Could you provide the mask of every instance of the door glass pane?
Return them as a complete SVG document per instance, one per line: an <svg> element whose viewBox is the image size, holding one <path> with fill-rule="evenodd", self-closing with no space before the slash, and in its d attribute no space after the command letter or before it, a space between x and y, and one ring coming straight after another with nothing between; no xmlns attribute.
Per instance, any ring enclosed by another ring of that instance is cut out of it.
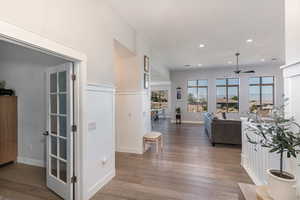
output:
<svg viewBox="0 0 300 200"><path fill-rule="evenodd" d="M67 181L67 166L65 162L61 161L59 161L60 176L60 180L61 180L66 183Z"/></svg>
<svg viewBox="0 0 300 200"><path fill-rule="evenodd" d="M59 140L59 144L60 156L61 158L67 160L67 144L66 139L64 139L60 138Z"/></svg>
<svg viewBox="0 0 300 200"><path fill-rule="evenodd" d="M56 114L57 112L57 95L53 94L52 96L51 94L50 103L51 109L51 113L52 113Z"/></svg>
<svg viewBox="0 0 300 200"><path fill-rule="evenodd" d="M55 92L57 91L57 75L58 74L54 73L50 75L50 92L54 93Z"/></svg>
<svg viewBox="0 0 300 200"><path fill-rule="evenodd" d="M57 117L53 115L52 114L50 119L51 121L51 134L57 135Z"/></svg>
<svg viewBox="0 0 300 200"><path fill-rule="evenodd" d="M57 156L57 137L53 136L51 136L51 154Z"/></svg>
<svg viewBox="0 0 300 200"><path fill-rule="evenodd" d="M52 175L56 177L57 177L57 159L52 157L49 159L51 159L51 163L50 166L51 164L50 169L52 170L50 170Z"/></svg>
<svg viewBox="0 0 300 200"><path fill-rule="evenodd" d="M59 97L59 113L62 114L66 114L67 112L67 107L66 102L67 104L66 94L60 94Z"/></svg>
<svg viewBox="0 0 300 200"><path fill-rule="evenodd" d="M67 80L67 75L66 71L62 72L59 72L59 91L62 92L66 92Z"/></svg>
<svg viewBox="0 0 300 200"><path fill-rule="evenodd" d="M59 132L60 136L65 137L67 136L67 117L63 116L60 116L59 119L59 130L60 130Z"/></svg>

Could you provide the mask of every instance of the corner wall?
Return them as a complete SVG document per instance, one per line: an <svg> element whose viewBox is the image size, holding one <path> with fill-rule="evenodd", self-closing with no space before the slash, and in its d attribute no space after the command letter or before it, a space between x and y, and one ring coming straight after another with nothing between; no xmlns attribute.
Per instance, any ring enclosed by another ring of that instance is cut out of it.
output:
<svg viewBox="0 0 300 200"><path fill-rule="evenodd" d="M144 54L149 57L151 63L151 53L149 48L142 37L138 36L136 39L136 52L131 51L118 41L115 41L114 49L115 67L116 103L116 148L118 152L134 153L139 154L143 154L143 137L150 129L150 89L144 89Z"/></svg>

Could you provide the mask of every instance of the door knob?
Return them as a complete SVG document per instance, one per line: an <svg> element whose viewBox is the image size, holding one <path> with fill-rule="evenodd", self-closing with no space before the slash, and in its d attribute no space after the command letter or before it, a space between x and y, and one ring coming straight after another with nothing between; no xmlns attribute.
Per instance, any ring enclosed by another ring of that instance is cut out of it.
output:
<svg viewBox="0 0 300 200"><path fill-rule="evenodd" d="M48 131L44 131L43 134L44 136L48 136L49 134L49 132Z"/></svg>

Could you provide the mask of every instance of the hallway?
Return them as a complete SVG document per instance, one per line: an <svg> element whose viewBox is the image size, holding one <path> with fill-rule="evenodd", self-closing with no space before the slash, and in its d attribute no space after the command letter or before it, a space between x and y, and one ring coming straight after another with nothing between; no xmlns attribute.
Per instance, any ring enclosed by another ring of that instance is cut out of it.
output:
<svg viewBox="0 0 300 200"><path fill-rule="evenodd" d="M185 124L179 125L171 124L166 121L159 121L153 125L154 130L161 131L164 135L164 153L156 155L153 148L148 152L143 155L138 155L122 153L117 153L116 160L117 175L113 180L94 196L93 200L168 200L180 200L184 199L189 200L238 200L238 182L252 183L250 179L244 170L240 167L240 148L232 146L220 146L212 147L209 142L202 125L197 125Z"/></svg>

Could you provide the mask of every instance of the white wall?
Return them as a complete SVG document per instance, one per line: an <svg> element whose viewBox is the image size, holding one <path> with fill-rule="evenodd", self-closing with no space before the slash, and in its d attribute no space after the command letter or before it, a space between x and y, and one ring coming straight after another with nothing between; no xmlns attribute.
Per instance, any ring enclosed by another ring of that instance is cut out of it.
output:
<svg viewBox="0 0 300 200"><path fill-rule="evenodd" d="M42 135L43 131L46 130L45 122L46 114L45 93L44 95L45 84L44 76L45 78L45 66L35 66L26 64L10 63L5 63L0 61L0 80L4 80L7 81L7 88L13 88L16 92L16 96L18 96L18 160L21 161L31 160L35 163L42 166L45 164L45 136Z"/></svg>
<svg viewBox="0 0 300 200"><path fill-rule="evenodd" d="M0 80L5 80L7 83L7 88L10 88L14 89L18 98L18 161L39 166L45 166L45 138L42 134L46 129L46 109L45 90L46 86L45 77L45 72L48 67L56 65L67 61L65 61L30 50L3 42L0 42Z"/></svg>
<svg viewBox="0 0 300 200"><path fill-rule="evenodd" d="M298 0L285 0L285 42L286 50L285 48L286 56L286 63L289 64L295 62L300 61L300 9L300 1Z"/></svg>
<svg viewBox="0 0 300 200"><path fill-rule="evenodd" d="M0 15L0 20L20 27L66 46L74 49L87 55L88 63L87 62L88 78L89 83L113 83L113 39L116 38L131 50L135 48L135 31L128 25L108 6L104 0L29 0L25 2L16 0L1 0Z"/></svg>
<svg viewBox="0 0 300 200"><path fill-rule="evenodd" d="M291 65L284 68L284 86L285 92L290 101L286 110L288 115L295 117L296 121L300 124L299 100L300 101L299 91L300 77L300 19L300 2L297 0L285 0L285 31L286 63ZM296 176L298 181L297 186L298 195L300 196L300 171L299 167L300 161L298 156L297 160L292 159L288 161L289 170Z"/></svg>
<svg viewBox="0 0 300 200"><path fill-rule="evenodd" d="M202 121L202 113L187 112L187 84L188 80L207 79L208 81L208 112L216 112L216 91L215 80L218 78L231 78L240 77L240 113L229 113L228 118L238 119L241 116L245 115L248 111L248 77L263 76L275 76L275 104L279 105L282 103L283 87L283 82L282 73L278 64L273 66L255 67L250 68L256 70L256 74L242 74L239 76L233 73L234 68L228 68L224 69L218 68L207 69L203 69L184 71L175 71L171 72L172 89L171 93L172 99L172 103L171 110L173 120L175 115L175 110L177 107L181 107L182 115L182 120L185 121L197 122ZM176 96L176 88L181 86L182 90L182 100L177 101Z"/></svg>
<svg viewBox="0 0 300 200"><path fill-rule="evenodd" d="M142 141L143 137L150 129L150 90L144 90L144 55L150 56L150 63L151 61L151 54L150 49L144 41L146 40L139 35L137 35L136 42L136 52L133 52L129 49L125 47L117 41L115 41L115 63L114 61L115 67L116 97L116 148L118 152L136 153L139 154L143 153L143 149Z"/></svg>

